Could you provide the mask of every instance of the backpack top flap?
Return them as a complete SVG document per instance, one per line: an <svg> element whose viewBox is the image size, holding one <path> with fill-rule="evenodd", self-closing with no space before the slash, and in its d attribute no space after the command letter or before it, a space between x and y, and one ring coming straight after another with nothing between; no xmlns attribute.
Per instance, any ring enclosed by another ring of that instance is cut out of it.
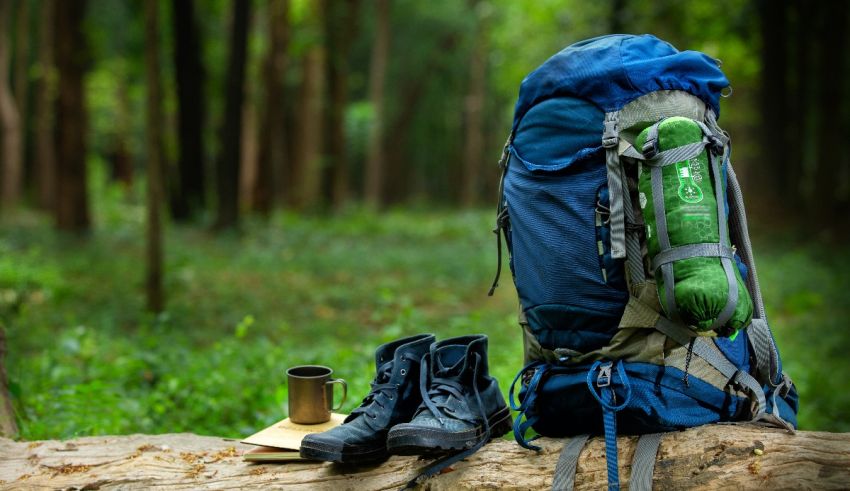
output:
<svg viewBox="0 0 850 491"><path fill-rule="evenodd" d="M670 44L651 35L626 35L618 34L598 37L572 44L553 56L526 77L521 84L513 122L514 131L530 108L544 100L565 95L582 98L593 103L606 112L616 111L629 102L642 95L659 90L684 90L699 98L713 109L715 114L719 115L719 93L730 84L720 68L717 61L705 54L694 51L679 51Z"/></svg>

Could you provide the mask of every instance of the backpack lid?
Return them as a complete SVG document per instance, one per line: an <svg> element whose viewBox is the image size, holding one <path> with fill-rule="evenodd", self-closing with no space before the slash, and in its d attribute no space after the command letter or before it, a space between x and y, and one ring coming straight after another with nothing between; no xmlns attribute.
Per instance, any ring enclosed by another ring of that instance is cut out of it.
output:
<svg viewBox="0 0 850 491"><path fill-rule="evenodd" d="M550 58L523 80L515 110L513 131L530 108L542 101L553 97L572 96L588 100L607 112L617 111L629 102L642 95L659 90L684 90L701 99L719 115L719 97L722 90L730 85L715 59L697 51L679 51L670 44L651 35L630 35L616 34L593 38L570 45Z"/></svg>

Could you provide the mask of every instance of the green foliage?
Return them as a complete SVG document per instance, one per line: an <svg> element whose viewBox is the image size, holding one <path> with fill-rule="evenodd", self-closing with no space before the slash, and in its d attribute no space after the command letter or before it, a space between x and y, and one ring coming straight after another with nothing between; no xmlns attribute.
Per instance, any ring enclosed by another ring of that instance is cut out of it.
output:
<svg viewBox="0 0 850 491"><path fill-rule="evenodd" d="M142 282L142 239L131 227L113 223L85 241L54 240L43 223L21 226L0 240L0 288L10 345L8 365L24 439L115 433L184 431L240 437L282 418L287 412L283 370L298 363L327 364L349 382L351 398L342 409L351 410L368 391L376 345L404 335L434 331L440 338L482 331L490 336L491 365L504 391L521 365L521 336L515 322L515 294L507 276L493 299L485 295L494 267L490 212L390 212L380 216L352 209L336 218L276 214L270 225L250 221L242 235L214 236L198 228L171 228L166 244L168 311L156 317L143 313ZM850 309L842 297L850 277L850 257L845 252L764 239L757 243L762 281L786 368L798 383L802 398L801 427L847 432L850 401L842 374L850 370L846 324ZM99 210L129 204L102 203ZM8 308L10 298L18 307Z"/></svg>

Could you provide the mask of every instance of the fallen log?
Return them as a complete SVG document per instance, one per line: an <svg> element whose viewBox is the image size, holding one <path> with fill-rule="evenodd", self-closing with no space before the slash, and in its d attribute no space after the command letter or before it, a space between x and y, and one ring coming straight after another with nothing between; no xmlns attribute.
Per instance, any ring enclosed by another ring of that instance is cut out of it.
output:
<svg viewBox="0 0 850 491"><path fill-rule="evenodd" d="M399 489L430 461L411 457L394 456L380 466L350 467L320 463L254 464L243 462L241 454L251 448L234 440L186 434L89 437L66 441L17 442L0 438L0 489L100 489L123 488L209 489L366 490ZM850 487L850 433L799 432L794 436L779 430L752 425L713 425L665 435L659 450L653 480L655 489L822 489ZM541 453L526 451L511 441L496 440L465 461L455 464L453 469L427 481L419 488L434 490L477 489L549 489L560 450L566 440L540 439ZM607 480L603 441L596 437L587 444L577 465L576 489L603 489ZM620 477L627 487L636 437L619 438Z"/></svg>

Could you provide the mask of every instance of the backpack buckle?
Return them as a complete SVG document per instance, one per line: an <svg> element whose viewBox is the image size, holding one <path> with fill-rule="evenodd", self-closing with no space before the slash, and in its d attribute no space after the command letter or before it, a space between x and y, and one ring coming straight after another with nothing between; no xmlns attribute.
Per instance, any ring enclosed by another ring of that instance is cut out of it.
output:
<svg viewBox="0 0 850 491"><path fill-rule="evenodd" d="M611 380L611 375L613 363L609 362L604 364L599 367L599 373L597 377L596 385L601 388L610 386Z"/></svg>
<svg viewBox="0 0 850 491"><path fill-rule="evenodd" d="M647 139L642 147L641 151L645 159L652 160L658 153L657 139Z"/></svg>

